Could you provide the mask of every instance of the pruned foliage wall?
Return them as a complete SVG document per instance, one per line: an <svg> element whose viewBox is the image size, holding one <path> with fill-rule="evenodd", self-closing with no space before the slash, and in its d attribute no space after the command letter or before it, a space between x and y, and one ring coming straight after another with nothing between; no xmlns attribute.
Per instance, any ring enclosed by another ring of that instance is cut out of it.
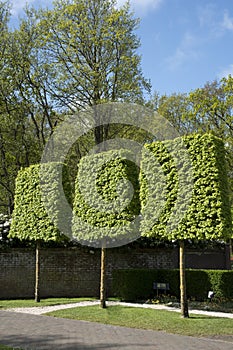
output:
<svg viewBox="0 0 233 350"><path fill-rule="evenodd" d="M15 207L13 213L11 227L9 236L27 240L58 241L65 238L62 234L57 227L63 215L64 220L67 220L66 213L63 213L60 201L61 193L61 189L59 185L59 177L62 171L63 187L68 200L71 201L71 195L69 191L69 181L65 165L60 163L50 163L46 164L37 164L21 170L19 172L16 180L15 203ZM43 181L44 189L46 195L44 199L41 193L41 181ZM45 199L49 204L49 210L45 207L44 203ZM48 212L52 215L52 220L48 213Z"/></svg>
<svg viewBox="0 0 233 350"><path fill-rule="evenodd" d="M75 195L73 213L73 236L81 242L95 242L98 246L103 239L106 245L110 244L114 247L114 241L124 241L126 236L129 242L131 235L133 241L136 233L137 236L140 228L131 223L140 212L139 193L139 184L138 180L139 172L138 168L132 160L132 156L130 152L123 150L117 150L115 151L109 151L94 155L82 158L79 164L79 170L76 182ZM96 173L96 177L89 176Z"/></svg>
<svg viewBox="0 0 233 350"><path fill-rule="evenodd" d="M164 198L163 207L159 216L155 217L156 200L159 200L161 181L158 180L157 184L151 187L150 181L155 170L150 164L148 153L144 152L141 167L141 176L140 174L141 188L140 194L142 205L142 212L144 216L141 227L143 235L152 236L163 239L189 239L208 240L225 239L231 236L231 216L229 200L229 192L225 159L225 153L223 141L209 133L204 135L191 135L170 141L150 143L145 146L155 157L164 175ZM169 221L171 216L176 214L176 202L178 199L178 192L181 199L182 197L184 202L180 201L180 214L183 208L182 218L179 223L174 229L170 229L171 225ZM179 159L179 165L176 164L171 154L171 150L174 155L176 154ZM178 172L183 170L183 182L179 180ZM186 201L187 196L187 192L191 187L190 199ZM189 187L185 182L186 173L191 179L186 178L186 182L189 183ZM178 153L183 152L187 149L186 156ZM182 142L183 146L179 147Z"/></svg>
<svg viewBox="0 0 233 350"><path fill-rule="evenodd" d="M75 196L73 206L72 234L77 241L84 244L90 243L94 246L101 246L100 242L110 246L125 244L135 240L141 235L164 240L190 239L195 240L225 240L232 235L231 217L224 145L222 141L211 134L191 135L169 141L149 143L144 147L148 152L143 152L139 176L139 169L135 162L133 154L129 151L119 150L104 152L82 158L79 164L79 170L75 186ZM58 229L60 220L71 222L60 198L61 190L59 183L59 168L61 164L43 164L43 180L47 186L47 199L49 203L49 213L53 218L53 223L45 210L41 197L39 185L39 170L41 165L34 165L19 172L16 183L15 206L11 228L10 236L25 239L57 240L60 236ZM63 164L63 188L70 204L71 197L66 168ZM141 224L139 220L141 210L142 216ZM68 223L66 234L70 230ZM153 157L157 162L152 162Z"/></svg>

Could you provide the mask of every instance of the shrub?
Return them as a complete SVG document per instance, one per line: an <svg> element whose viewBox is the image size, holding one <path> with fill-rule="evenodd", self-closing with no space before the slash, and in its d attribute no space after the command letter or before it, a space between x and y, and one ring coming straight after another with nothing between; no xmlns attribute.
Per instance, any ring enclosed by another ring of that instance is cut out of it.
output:
<svg viewBox="0 0 233 350"><path fill-rule="evenodd" d="M233 271L228 271L216 270L218 271L212 270L208 270L207 272L211 287L211 290L213 290L215 294L215 297L220 298L233 298Z"/></svg>
<svg viewBox="0 0 233 350"><path fill-rule="evenodd" d="M212 286L208 275L208 270L203 270L187 269L186 272L187 295L188 298L193 298L196 300L203 300L207 298L209 289L210 290L212 290Z"/></svg>
<svg viewBox="0 0 233 350"><path fill-rule="evenodd" d="M113 271L113 286L114 294L119 297L123 300L128 301L132 301L141 300L149 298L153 295L153 289L152 291L153 282L157 280L158 276L158 270L146 270L142 269L134 270L117 270Z"/></svg>
<svg viewBox="0 0 233 350"><path fill-rule="evenodd" d="M128 301L145 300L152 297L153 293L156 294L153 290L153 282L169 283L170 289L168 293L173 296L180 297L179 282L179 270L177 269L170 270L162 269L129 269L127 270L117 270L113 272L113 286L114 294L123 300ZM208 291L211 290L215 292L215 297L220 298L233 298L233 271L219 270L198 270L190 269L186 271L187 285L187 297L199 300L203 300L207 299Z"/></svg>

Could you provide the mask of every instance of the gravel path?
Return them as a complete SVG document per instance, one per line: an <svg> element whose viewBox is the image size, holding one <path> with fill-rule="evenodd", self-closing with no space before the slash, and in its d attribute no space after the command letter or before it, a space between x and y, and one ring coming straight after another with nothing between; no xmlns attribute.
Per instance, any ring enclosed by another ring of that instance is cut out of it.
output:
<svg viewBox="0 0 233 350"><path fill-rule="evenodd" d="M46 314L46 313L58 310L67 309L76 307L80 307L98 305L100 301L88 301L68 304L56 305L55 306L31 307L12 308L1 310L3 311L7 311L23 313L38 315ZM169 307L165 305L160 304L144 304L130 303L120 302L108 301L106 305L119 305L131 307L136 307L156 309L180 312L180 308ZM227 318L233 318L233 314L230 313L218 312L199 310L195 310L189 309L189 313L194 314L207 315L209 316Z"/></svg>

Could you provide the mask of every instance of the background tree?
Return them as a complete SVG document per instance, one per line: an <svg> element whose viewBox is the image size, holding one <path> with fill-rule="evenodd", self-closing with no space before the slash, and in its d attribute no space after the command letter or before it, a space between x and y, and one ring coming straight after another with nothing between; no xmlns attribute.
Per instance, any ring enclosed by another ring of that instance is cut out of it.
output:
<svg viewBox="0 0 233 350"><path fill-rule="evenodd" d="M136 52L141 43L135 34L139 21L133 17L128 4L119 9L115 6L117 2L110 0L82 0L78 2L70 0L64 1L55 1L53 10L44 10L40 15L40 27L43 37L43 49L50 58L49 63L50 72L55 70L54 79L51 83L51 96L64 108L65 106L74 111L87 105L95 105L103 102L118 101L143 102L143 90L149 90L150 86L143 76L140 67L141 58Z"/></svg>
<svg viewBox="0 0 233 350"><path fill-rule="evenodd" d="M180 135L188 134L196 131L192 124L187 117L190 108L188 100L188 95L184 93L174 93L170 95L159 95L159 93L155 92L153 98L147 103L149 107L156 111L158 113L169 121L174 128L178 131Z"/></svg>
<svg viewBox="0 0 233 350"><path fill-rule="evenodd" d="M49 89L49 81L54 77L48 73L47 66L48 58L43 55L43 50L41 50L41 34L38 25L39 18L37 13L32 9L25 9L25 18L20 21L19 29L14 31L13 35L11 62L13 67L17 67L17 71L14 72L14 83L24 107L24 112L27 123L33 128L34 136L37 140L39 150L42 152L48 137L52 134L54 126L59 122L59 112L55 110L55 106L48 91Z"/></svg>
<svg viewBox="0 0 233 350"><path fill-rule="evenodd" d="M2 211L11 214L14 204L14 181L19 169L39 162L44 145L56 126L60 121L64 120L66 114L73 113L87 106L94 105L108 101L126 101L144 103L143 93L150 90L150 84L144 77L141 70L141 59L137 52L140 45L139 38L134 34L140 21L133 17L128 4L121 8L117 8L114 0L69 1L56 1L51 9L36 10L32 7L26 9L17 29L9 30L8 25L10 14L9 2L1 2L1 36L0 43L1 47L0 66L1 73L0 96L0 157L1 164L0 185L1 189L0 204ZM80 158L84 155L95 145L105 140L117 135L130 132L128 126L120 125L101 125L101 120L98 120L100 125L92 130L86 137L80 138L70 152L70 169L74 179L76 175L76 165Z"/></svg>
<svg viewBox="0 0 233 350"><path fill-rule="evenodd" d="M119 9L114 0L82 0L78 2L70 0L64 1L55 1L53 10L40 12L40 27L43 43L43 51L46 57L50 57L48 64L48 70L53 77L49 90L52 98L59 107L74 112L86 106L92 106L101 103L118 101L143 103L143 91L150 91L150 84L143 76L141 69L141 59L137 52L140 45L139 40L135 34L139 21L133 17L128 4ZM109 138L110 124L101 125L101 120L97 120L98 126L93 129L94 144L99 144Z"/></svg>
<svg viewBox="0 0 233 350"><path fill-rule="evenodd" d="M149 106L168 119L181 135L193 133L202 133L211 132L217 136L227 141L232 135L233 128L232 125L232 117L233 95L232 91L233 87L233 79L230 75L226 78L224 78L219 81L207 82L204 87L193 90L189 93L183 94L160 95L156 92L149 104Z"/></svg>
<svg viewBox="0 0 233 350"><path fill-rule="evenodd" d="M2 211L11 214L14 206L14 189L15 179L20 168L29 166L30 164L39 162L48 132L50 121L46 116L50 110L46 102L48 98L43 89L36 82L35 76L40 77L43 82L43 78L35 68L36 62L38 67L39 65L35 58L38 53L35 47L36 41L36 37L34 27L27 25L27 21L22 21L21 26L19 30L10 31L8 25L10 14L8 3L1 3L1 36L0 41L1 46L0 67L1 72L0 83L0 160L1 164L0 177L0 186L1 190L0 205Z"/></svg>
<svg viewBox="0 0 233 350"><path fill-rule="evenodd" d="M8 2L0 2L0 71L0 140L0 161L1 165L0 170L0 202L1 210L5 213L10 213L12 209L13 201L13 192L12 179L14 183L14 181L11 177L12 173L10 169L11 165L10 164L12 160L11 153L12 148L9 142L9 134L11 131L12 122L7 118L11 109L9 102L9 98L12 93L13 89L9 76L8 55L9 54L8 45L10 34L8 28L8 24L10 16L10 11Z"/></svg>

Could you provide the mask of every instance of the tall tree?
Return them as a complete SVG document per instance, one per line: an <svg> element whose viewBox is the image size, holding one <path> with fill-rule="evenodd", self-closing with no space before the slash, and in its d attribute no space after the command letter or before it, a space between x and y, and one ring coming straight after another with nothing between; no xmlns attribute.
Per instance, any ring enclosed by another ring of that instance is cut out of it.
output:
<svg viewBox="0 0 233 350"><path fill-rule="evenodd" d="M0 166L0 203L1 211L10 214L13 208L14 186L14 178L17 172L17 168L19 164L19 154L16 147L16 139L18 142L18 137L17 130L20 128L19 123L15 124L15 115L17 107L16 105L15 92L12 76L12 70L10 66L9 58L10 54L9 43L11 40L11 34L9 31L8 25L10 17L10 10L8 2L0 2L0 79Z"/></svg>
<svg viewBox="0 0 233 350"><path fill-rule="evenodd" d="M35 87L35 80L33 71L35 76L35 69L33 69L32 51L36 57L34 46L35 46L35 36L32 35L32 29L29 29L25 21L21 26L20 30L9 31L8 24L10 16L9 6L6 2L1 5L1 34L0 43L1 47L0 66L1 75L0 78L0 160L1 164L0 177L0 186L1 190L0 201L1 210L11 215L14 204L14 189L15 179L20 168L27 166L33 163L39 162L45 139L45 133L49 126L49 122L44 116L45 107L42 112L40 101L41 95ZM39 76L38 71L36 76Z"/></svg>
<svg viewBox="0 0 233 350"><path fill-rule="evenodd" d="M73 113L88 106L95 106L102 103L118 101L144 103L143 95L144 91L150 92L150 84L144 77L141 70L141 59L137 51L141 43L135 33L139 23L138 19L134 18L130 10L129 3L119 9L114 0L82 0L78 1L68 0L64 1L56 0L52 10L45 10L40 12L38 26L41 33L41 45L42 55L48 57L47 70L52 78L49 82L48 88L51 98L59 108L69 111ZM110 137L110 130L117 128L111 126L111 120L107 124L100 114L96 113L95 126L92 131L94 145L100 145ZM106 252L103 244L102 251L102 266L105 267Z"/></svg>
<svg viewBox="0 0 233 350"><path fill-rule="evenodd" d="M15 237L21 240L27 240L36 242L36 254L35 293L35 301L40 302L40 243L44 241L63 241L69 239L64 236L68 232L60 232L57 227L60 216L66 217L67 213L64 209L63 212L58 210L61 199L61 195L58 178L63 175L64 190L69 200L71 200L71 196L68 178L66 172L66 167L60 163L51 163L47 164L36 164L24 169L20 170L17 176L16 182L15 201L15 206L12 217L12 221L8 237L13 238ZM50 210L50 217L48 213L48 202L45 206L45 201L49 202ZM43 183L43 191L40 189ZM51 183L54 183L51 189ZM48 193L44 196L45 191ZM52 221L51 216L53 217L54 221Z"/></svg>
<svg viewBox="0 0 233 350"><path fill-rule="evenodd" d="M139 228L133 221L140 211L139 196L138 169L136 165L131 161L132 155L129 151L123 150L115 150L92 155L81 159L76 183L73 216L73 236L80 242L95 247L101 247L101 270L100 293L100 304L102 308L106 308L106 248L113 247L125 244L138 237ZM133 191L131 187L126 185L126 181L130 181Z"/></svg>
<svg viewBox="0 0 233 350"><path fill-rule="evenodd" d="M0 66L1 73L0 96L0 142L1 164L0 185L1 189L0 204L4 212L12 212L14 201L14 180L19 169L39 161L44 145L58 123L63 120L65 114L74 112L89 105L94 105L108 101L126 101L143 103L143 91L150 91L150 84L143 76L140 65L141 59L137 52L140 43L135 33L139 20L133 17L128 4L119 9L113 0L87 0L74 1L55 1L52 9L37 10L32 7L25 10L25 15L20 21L19 28L8 32L8 23L10 15L8 2L1 2L1 34L0 43L1 47ZM80 139L74 147L73 158L76 151L77 157L74 164L93 146L124 131L123 125L101 125L101 120L97 119L98 126L86 138Z"/></svg>
<svg viewBox="0 0 233 350"><path fill-rule="evenodd" d="M226 87L232 85L231 78L230 76L228 79L224 79L220 81L214 81L210 83L206 83L204 87L195 90L190 93L188 97L188 101L190 105L190 112L187 117L192 121L196 127L196 130L200 132L207 132L212 131L220 137L225 137L230 134L232 134L233 129L232 124L232 99L229 98L232 94L230 90Z"/></svg>
<svg viewBox="0 0 233 350"><path fill-rule="evenodd" d="M139 21L133 17L128 4L120 9L116 8L116 2L112 0L85 0L75 1L69 0L63 1L57 0L54 4L54 9L42 12L40 24L43 35L43 48L49 58L50 68L55 72L53 81L51 85L51 95L62 107L66 106L74 111L87 105L95 105L99 103L120 100L134 102L143 102L143 90L150 90L150 84L142 75L140 64L141 59L137 52L140 44L139 40L135 34Z"/></svg>
<svg viewBox="0 0 233 350"><path fill-rule="evenodd" d="M156 92L149 103L149 106L168 119L180 134L199 133L213 132L216 136L225 138L232 137L233 128L232 125L232 117L233 95L232 91L233 87L233 79L230 75L226 78L224 78L219 81L208 82L201 88L195 89L189 93L165 95L160 95Z"/></svg>
<svg viewBox="0 0 233 350"><path fill-rule="evenodd" d="M142 233L146 236L161 239L176 240L180 242L180 275L181 307L182 317L188 317L188 308L186 295L184 253L185 240L229 240L232 235L232 228L226 167L224 145L222 141L211 134L200 135L196 134L164 142L155 142L145 146L153 155L157 162L150 162L148 152L143 156L141 167L141 186L140 190L143 218L141 226Z"/></svg>
<svg viewBox="0 0 233 350"><path fill-rule="evenodd" d="M169 96L163 95L159 97L156 107L156 111L169 121L172 125L178 131L180 135L183 135L191 133L195 131L194 127L187 118L188 114L190 109L188 101L187 94L177 94L175 93Z"/></svg>
<svg viewBox="0 0 233 350"><path fill-rule="evenodd" d="M14 84L16 89L17 89L20 100L24 107L24 113L28 124L33 132L38 144L38 148L42 151L47 140L53 131L54 127L59 120L58 113L55 112L55 107L51 100L51 97L48 91L48 80L53 78L48 73L46 68L47 60L41 49L41 34L38 27L38 14L32 9L26 9L25 14L25 18L21 20L19 27L13 34L13 39L11 42L11 63L14 68Z"/></svg>

